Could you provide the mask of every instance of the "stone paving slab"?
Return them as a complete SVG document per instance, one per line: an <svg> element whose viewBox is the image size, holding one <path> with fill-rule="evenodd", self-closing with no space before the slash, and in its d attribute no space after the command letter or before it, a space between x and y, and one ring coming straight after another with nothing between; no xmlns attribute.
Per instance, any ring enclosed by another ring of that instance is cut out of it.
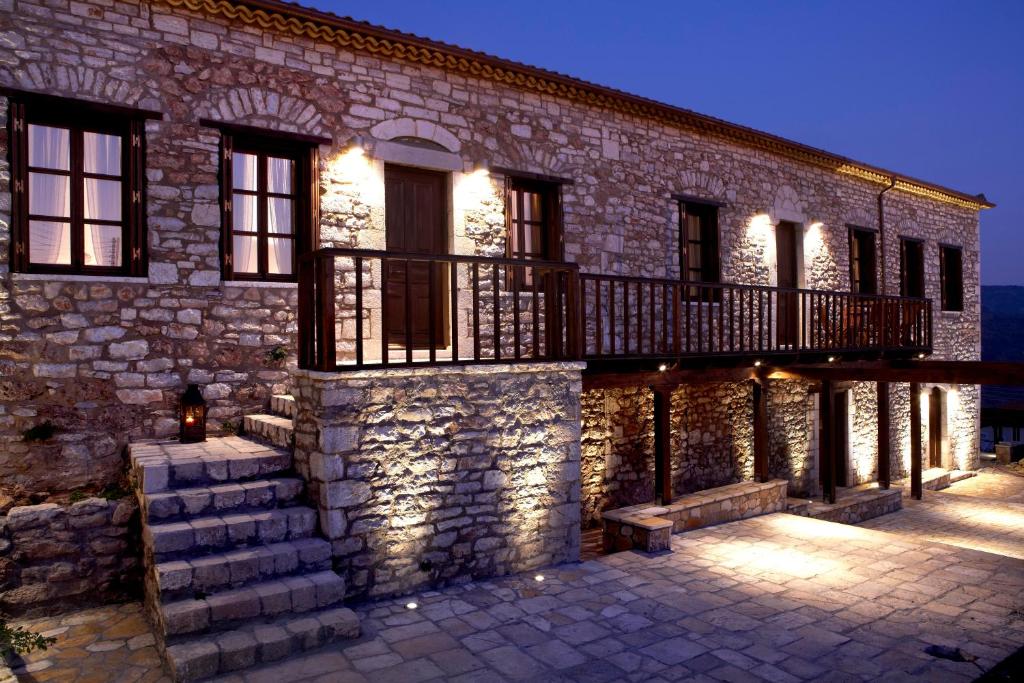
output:
<svg viewBox="0 0 1024 683"><path fill-rule="evenodd" d="M863 680L970 681L1024 644L1024 561L897 534L778 513L672 536L672 551L653 554L624 552L590 561L363 605L358 609L365 635L292 660L220 679L223 683L479 681L740 681ZM137 604L70 615L47 624L47 628L64 628L56 647L30 659L37 680L102 681L164 681L151 644L131 651L132 638L148 636ZM923 652L928 644L956 646L979 657L978 665L937 660ZM67 671L61 661L74 661L74 676L52 673Z"/></svg>
<svg viewBox="0 0 1024 683"><path fill-rule="evenodd" d="M459 586L360 607L364 636L312 656L222 679L223 683L301 681L585 681L906 680L971 681L981 672L978 665L937 660L923 652L928 644L956 645L978 656L981 667L990 668L1024 642L1024 561L911 539L887 533L783 514L774 514L673 536L671 552L648 555L629 551L582 563L542 570L543 582L528 574Z"/></svg>
<svg viewBox="0 0 1024 683"><path fill-rule="evenodd" d="M170 683L157 650L154 636L139 603L89 609L52 617L24 620L17 622L36 632L57 638L57 643L47 650L29 654L12 667L19 681L73 683Z"/></svg>
<svg viewBox="0 0 1024 683"><path fill-rule="evenodd" d="M986 469L977 476L954 483L947 489L940 491L923 491L923 501L916 501L908 496L904 497L904 510L864 522L862 527L904 534L938 543L984 551L1024 560L1024 477Z"/></svg>

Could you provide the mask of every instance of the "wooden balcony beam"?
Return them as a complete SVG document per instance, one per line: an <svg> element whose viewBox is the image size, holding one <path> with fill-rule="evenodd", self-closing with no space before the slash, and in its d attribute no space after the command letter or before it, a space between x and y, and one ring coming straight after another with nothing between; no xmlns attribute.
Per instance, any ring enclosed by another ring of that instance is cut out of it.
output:
<svg viewBox="0 0 1024 683"><path fill-rule="evenodd" d="M955 384L991 384L1024 386L1024 363L991 362L977 361L885 360L848 363L780 366L768 368L767 375L770 379L790 379L844 381L906 382Z"/></svg>

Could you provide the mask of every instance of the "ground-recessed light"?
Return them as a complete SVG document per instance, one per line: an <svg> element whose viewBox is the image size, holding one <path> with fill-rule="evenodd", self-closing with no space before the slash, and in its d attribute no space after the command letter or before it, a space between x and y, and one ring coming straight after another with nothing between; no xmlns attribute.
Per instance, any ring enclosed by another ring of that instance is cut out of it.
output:
<svg viewBox="0 0 1024 683"><path fill-rule="evenodd" d="M827 359L828 362L831 363L835 361L837 359L833 356L829 356Z"/></svg>
<svg viewBox="0 0 1024 683"><path fill-rule="evenodd" d="M535 581L539 582L543 582L545 579L544 575L539 574L534 577Z"/></svg>
<svg viewBox="0 0 1024 683"><path fill-rule="evenodd" d="M418 608L418 604L415 602L409 602L405 604L406 608L410 610L414 610Z"/></svg>
<svg viewBox="0 0 1024 683"><path fill-rule="evenodd" d="M665 364L660 364L658 370L659 368L659 371L663 372L667 370L667 365Z"/></svg>
<svg viewBox="0 0 1024 683"><path fill-rule="evenodd" d="M754 362L754 367L759 367L762 365L762 361L758 360Z"/></svg>

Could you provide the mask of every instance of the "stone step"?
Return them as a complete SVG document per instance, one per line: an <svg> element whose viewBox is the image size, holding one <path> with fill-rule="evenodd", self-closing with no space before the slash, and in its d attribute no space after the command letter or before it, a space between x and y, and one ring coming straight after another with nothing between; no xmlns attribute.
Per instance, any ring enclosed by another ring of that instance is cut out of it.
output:
<svg viewBox="0 0 1024 683"><path fill-rule="evenodd" d="M786 510L788 513L802 516L808 516L810 506L814 501L800 498L787 497L786 504Z"/></svg>
<svg viewBox="0 0 1024 683"><path fill-rule="evenodd" d="M294 397L289 394L272 395L270 405L271 413L288 418L294 419L297 411Z"/></svg>
<svg viewBox="0 0 1024 683"><path fill-rule="evenodd" d="M297 574L323 571L331 568L331 544L321 538L306 538L269 544L262 546L227 551L196 558L158 562L153 569L160 601L164 603L241 587L257 582Z"/></svg>
<svg viewBox="0 0 1024 683"><path fill-rule="evenodd" d="M168 646L165 651L165 657L175 681L188 682L204 679L283 659L337 640L356 638L361 634L357 615L348 608L334 608L303 615L283 617L266 623L247 624L213 637L203 636L185 639Z"/></svg>
<svg viewBox="0 0 1024 683"><path fill-rule="evenodd" d="M158 629L165 640L170 637L190 634L221 631L233 628L242 622L260 618L275 617L287 614L299 614L335 606L343 600L345 591L344 580L332 571L322 571L301 576L287 577L260 582L241 588L223 591L197 599L188 599L163 604L160 608Z"/></svg>
<svg viewBox="0 0 1024 683"><path fill-rule="evenodd" d="M950 484L957 483L957 482L977 476L977 471L952 470L950 473Z"/></svg>
<svg viewBox="0 0 1024 683"><path fill-rule="evenodd" d="M317 515L313 509L303 506L264 511L205 516L183 521L144 525L142 534L147 556L159 561L174 559L187 559L244 545L254 545L309 538L316 529Z"/></svg>
<svg viewBox="0 0 1024 683"><path fill-rule="evenodd" d="M144 494L143 499L143 512L145 519L151 522L167 521L213 514L221 514L258 509L271 509L283 504L293 503L304 491L304 481L294 477L282 477L271 479L238 482Z"/></svg>
<svg viewBox="0 0 1024 683"><path fill-rule="evenodd" d="M243 422L243 430L247 435L268 441L276 446L289 449L293 447L294 423L291 418L267 414L245 415Z"/></svg>
<svg viewBox="0 0 1024 683"><path fill-rule="evenodd" d="M288 471L293 465L290 451L236 436L213 438L201 443L183 444L175 441L146 442L129 444L129 453L132 471L140 493L147 494L181 488L206 486L228 482L250 480Z"/></svg>

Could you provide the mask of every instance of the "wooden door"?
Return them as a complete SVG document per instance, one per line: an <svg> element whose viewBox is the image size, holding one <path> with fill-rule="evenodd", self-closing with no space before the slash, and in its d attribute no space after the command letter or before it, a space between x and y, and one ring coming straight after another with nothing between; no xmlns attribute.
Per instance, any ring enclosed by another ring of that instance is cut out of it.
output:
<svg viewBox="0 0 1024 683"><path fill-rule="evenodd" d="M929 467L942 467L942 392L938 387L934 387L929 394Z"/></svg>
<svg viewBox="0 0 1024 683"><path fill-rule="evenodd" d="M399 166L387 165L385 169L386 249L393 252L439 255L447 254L447 179L444 173ZM407 339L411 337L412 347L418 349L444 346L443 304L446 290L443 264L398 260L389 260L384 264L387 271L386 314L384 322L389 345L405 348Z"/></svg>
<svg viewBox="0 0 1024 683"><path fill-rule="evenodd" d="M776 228L777 273L778 287L782 289L796 289L798 285L797 227L794 223L782 221ZM780 292L778 297L777 314L777 345L782 348L795 346L799 341L799 295L795 292Z"/></svg>

